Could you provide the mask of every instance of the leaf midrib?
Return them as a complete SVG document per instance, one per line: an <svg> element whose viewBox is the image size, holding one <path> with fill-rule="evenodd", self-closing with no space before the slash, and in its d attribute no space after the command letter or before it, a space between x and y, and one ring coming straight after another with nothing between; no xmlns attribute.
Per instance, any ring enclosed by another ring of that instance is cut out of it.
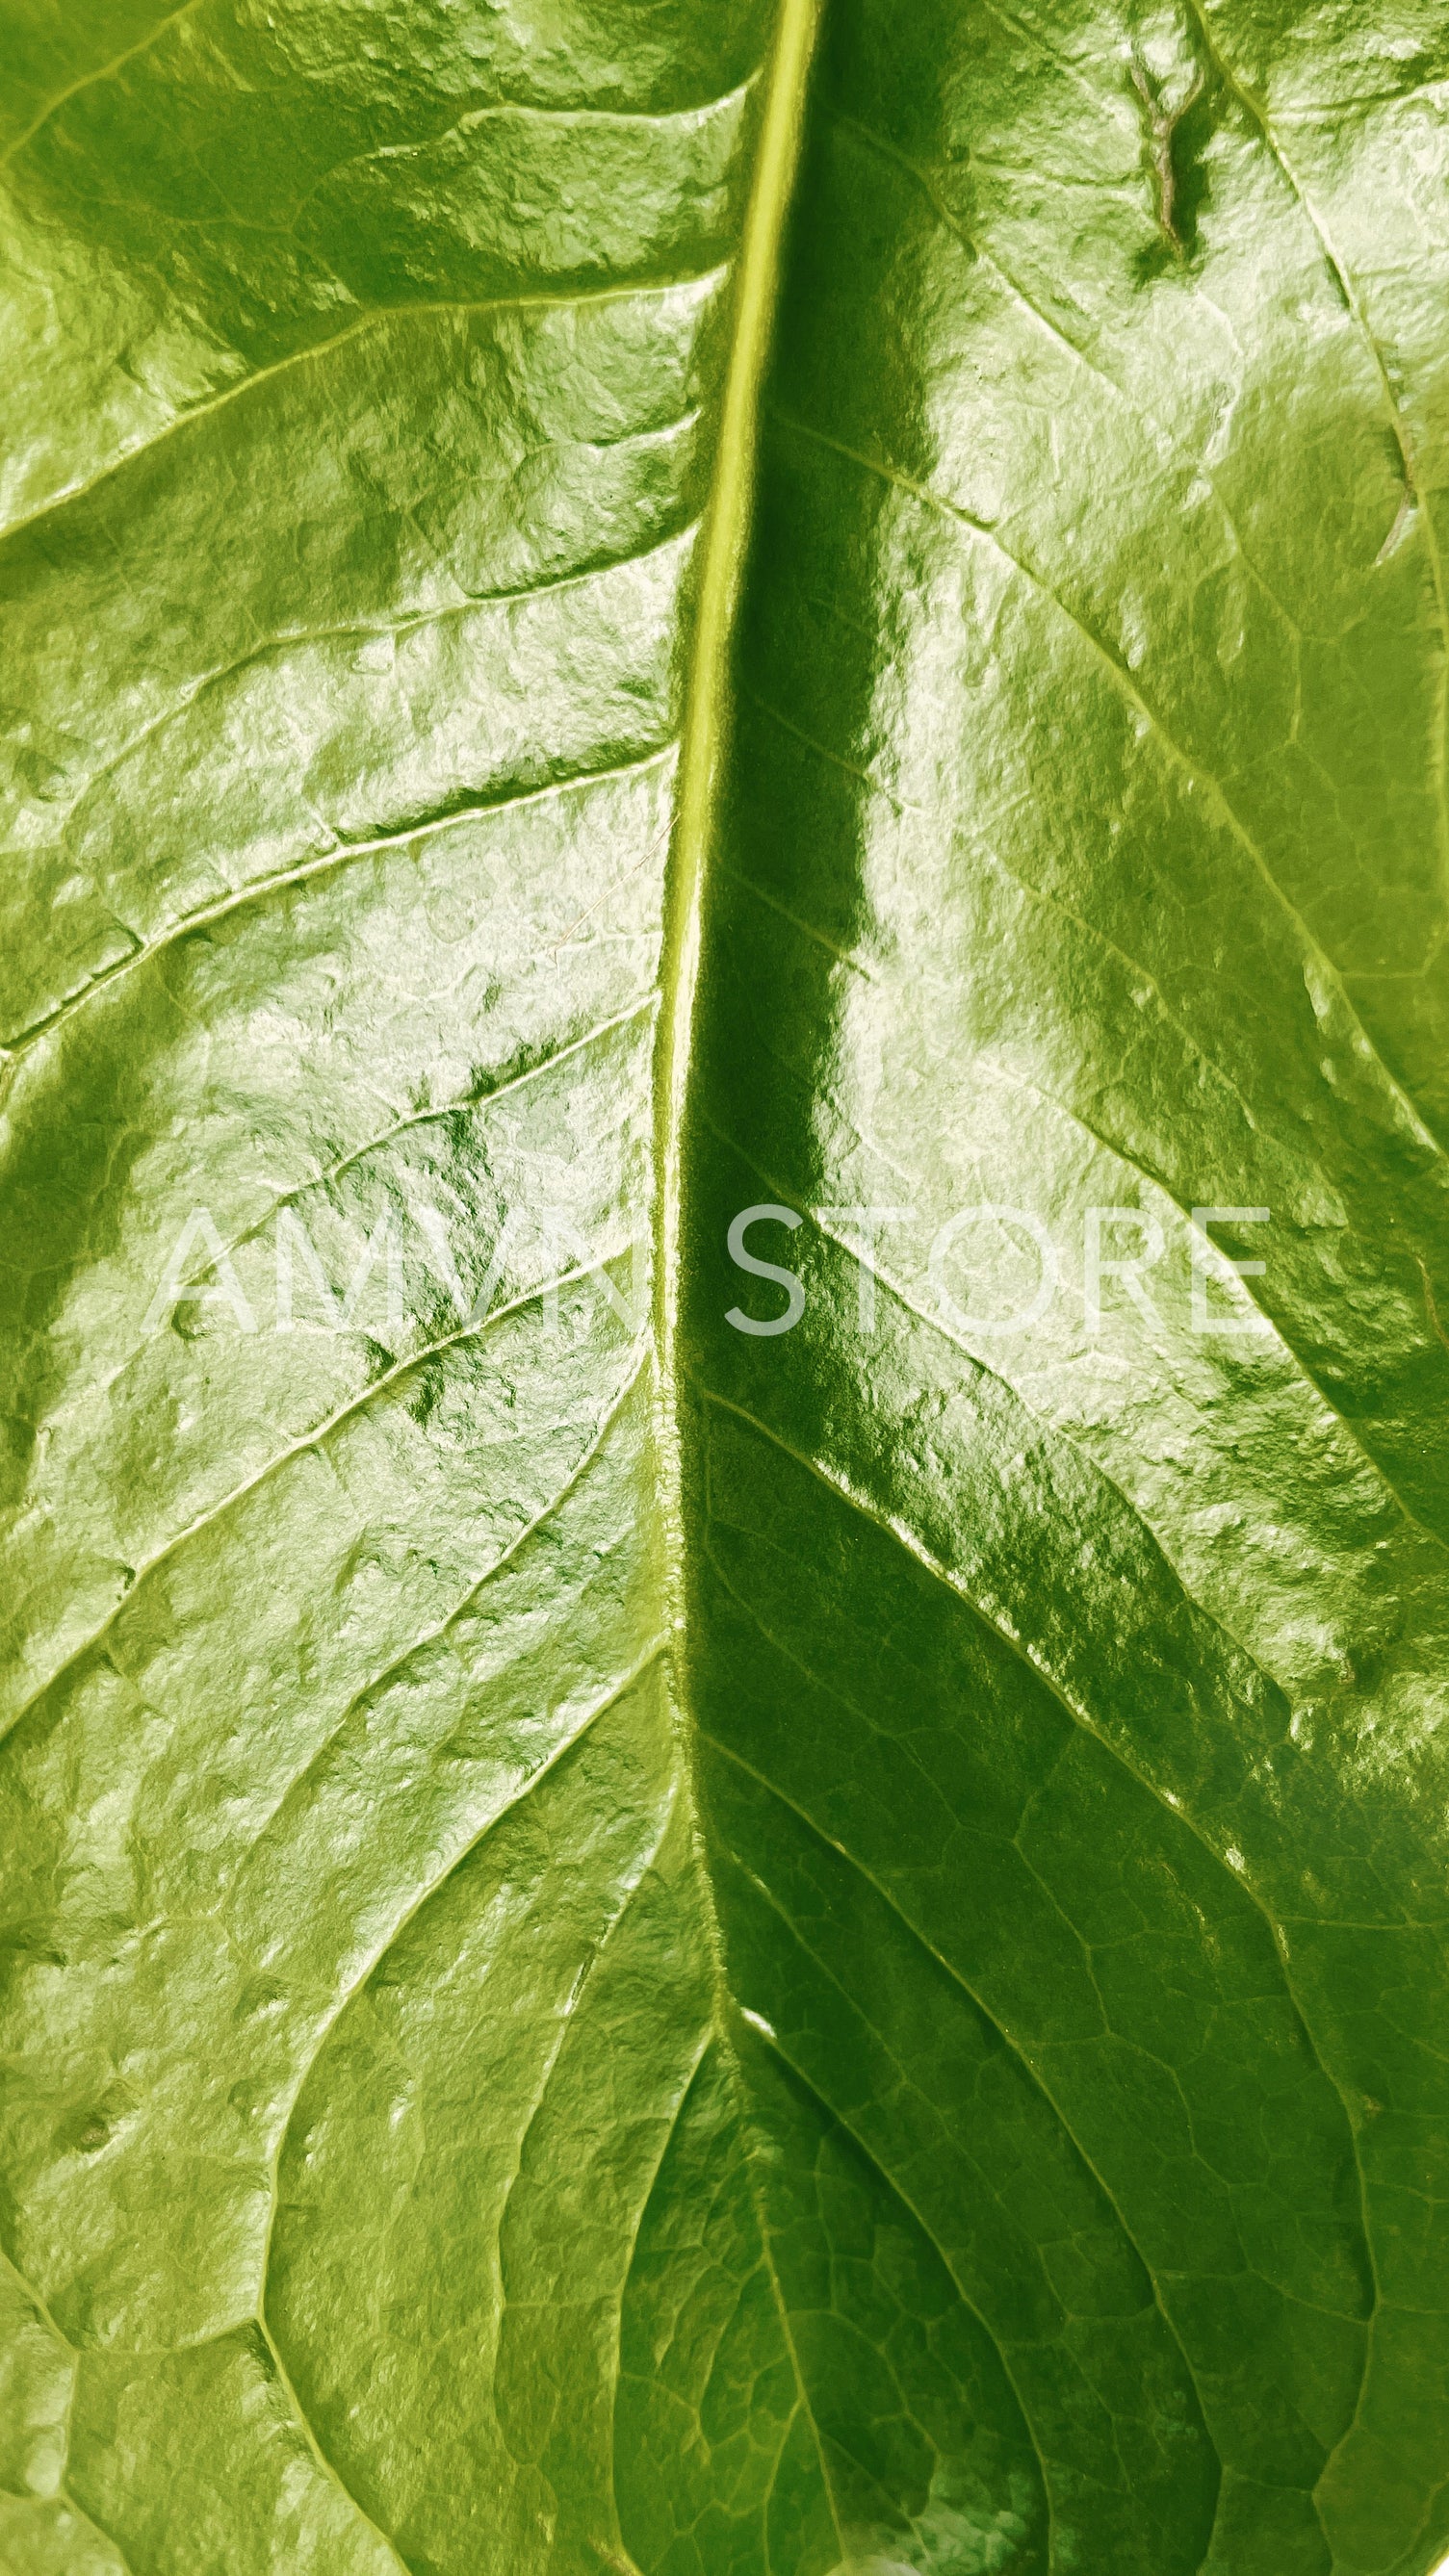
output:
<svg viewBox="0 0 1449 2576"><path fill-rule="evenodd" d="M731 648L751 527L764 381L777 307L787 220L800 153L805 101L825 0L780 0L766 78L755 165L742 238L714 478L705 518L672 842L666 882L654 1103L655 1162L653 1321L666 1635L680 1766L692 1831L704 1932L711 1964L714 2027L734 2073L723 1951L705 1856L687 1677L687 1621L679 1297L684 1210L683 1154L693 1060L707 864L714 838L731 709ZM810 2423L830 2516L844 2557L844 2532L746 2143L745 2170L767 2275L801 2405Z"/></svg>
<svg viewBox="0 0 1449 2576"><path fill-rule="evenodd" d="M685 1625L683 1465L680 1423L679 1286L683 1220L683 1145L693 1056L707 859L712 845L730 716L731 646L752 517L763 387L777 305L785 230L799 157L805 97L825 0L781 0L766 76L756 158L742 237L714 477L702 527L702 556L685 699L674 826L666 878L654 1097L655 1173L652 1304L666 1609L672 1639L676 1706L683 1711L686 1697L678 1648Z"/></svg>
<svg viewBox="0 0 1449 2576"><path fill-rule="evenodd" d="M661 975L662 1010L656 1088L655 1316L661 1391L670 1426L669 1447L675 1453L677 1287L681 1216L681 1147L693 1043L705 874L729 719L730 649L752 515L763 383L778 296L784 233L798 163L805 96L824 0L781 0L764 99L756 163L742 240L714 479L704 520L702 560L682 738L675 828L669 862Z"/></svg>

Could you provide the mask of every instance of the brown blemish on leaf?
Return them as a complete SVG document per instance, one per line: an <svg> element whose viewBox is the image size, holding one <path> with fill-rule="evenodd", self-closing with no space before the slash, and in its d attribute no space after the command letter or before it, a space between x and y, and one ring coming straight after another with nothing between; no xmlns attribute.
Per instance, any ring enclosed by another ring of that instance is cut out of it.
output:
<svg viewBox="0 0 1449 2576"><path fill-rule="evenodd" d="M1143 108L1151 163L1158 191L1157 221L1161 232L1179 263L1186 258L1186 245L1177 222L1177 180L1173 148L1176 130L1200 96L1205 82L1201 70L1197 71L1185 96L1174 108L1165 105L1162 87L1155 81L1140 53L1134 47L1131 64L1131 79Z"/></svg>

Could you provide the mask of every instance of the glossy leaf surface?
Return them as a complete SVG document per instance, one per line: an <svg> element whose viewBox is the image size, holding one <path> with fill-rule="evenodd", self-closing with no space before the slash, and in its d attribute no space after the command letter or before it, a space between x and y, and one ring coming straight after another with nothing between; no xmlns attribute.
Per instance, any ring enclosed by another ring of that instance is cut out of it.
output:
<svg viewBox="0 0 1449 2576"><path fill-rule="evenodd" d="M9 4L3 26L4 1193L6 1516L0 2567L39 2576L1426 2576L1449 2543L1449 2087L1445 2076L1448 1063L1449 45L1428 6L893 0L451 0Z"/></svg>

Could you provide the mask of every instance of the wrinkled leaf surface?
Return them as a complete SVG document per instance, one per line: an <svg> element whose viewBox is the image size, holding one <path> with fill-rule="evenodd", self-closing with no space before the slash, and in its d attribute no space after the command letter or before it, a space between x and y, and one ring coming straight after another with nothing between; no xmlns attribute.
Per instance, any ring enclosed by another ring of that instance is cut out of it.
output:
<svg viewBox="0 0 1449 2576"><path fill-rule="evenodd" d="M1429 0L910 0L525 0L7 1L0 127L3 878L5 1603L0 2565L48 2576L1425 2576L1449 2541L1449 2094L1445 2056L1449 1339L1446 687L1449 525L1449 46Z"/></svg>

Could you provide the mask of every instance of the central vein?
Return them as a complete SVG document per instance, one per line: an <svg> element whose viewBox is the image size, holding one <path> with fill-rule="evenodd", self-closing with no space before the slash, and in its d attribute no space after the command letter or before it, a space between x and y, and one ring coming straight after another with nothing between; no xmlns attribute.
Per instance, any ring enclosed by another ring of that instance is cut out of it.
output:
<svg viewBox="0 0 1449 2576"><path fill-rule="evenodd" d="M685 1479L679 1339L685 1200L684 1152L697 1016L707 862L718 824L731 718L732 642L750 532L759 443L761 399L779 288L785 227L799 159L806 90L825 0L781 0L737 272L730 356L720 415L717 460L705 524L666 900L655 1102L656 1151L654 1331L666 1594L675 1723L699 1870L704 1932L713 1972L713 2035L727 2039L729 2004L722 1949L704 1857L701 1810L688 1717ZM787 2301L775 2268L767 2217L752 2174L750 2189L781 2331L813 2437L843 2559L847 2544L795 2345Z"/></svg>
<svg viewBox="0 0 1449 2576"><path fill-rule="evenodd" d="M784 231L799 157L804 101L824 0L781 0L736 281L731 351L719 423L717 461L705 523L666 903L655 1112L657 1167L655 1226L654 1321L672 1625L683 1624L682 1559L683 1500L677 1378L684 1124L694 1036L706 860L715 827L730 718L731 641L748 543L758 450L760 402L779 284Z"/></svg>

